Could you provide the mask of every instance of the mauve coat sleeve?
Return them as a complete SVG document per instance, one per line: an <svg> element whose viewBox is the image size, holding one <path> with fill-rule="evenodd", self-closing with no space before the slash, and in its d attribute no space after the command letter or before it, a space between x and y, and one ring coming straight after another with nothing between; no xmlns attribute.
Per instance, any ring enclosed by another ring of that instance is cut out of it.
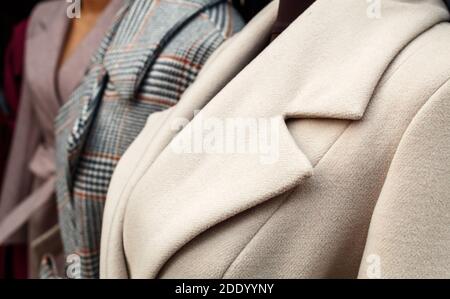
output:
<svg viewBox="0 0 450 299"><path fill-rule="evenodd" d="M29 168L29 164L38 146L41 137L40 132L35 115L33 111L32 100L34 98L25 78L22 87L22 94L16 124L13 141L10 152L4 177L3 186L0 199L0 221L4 219L17 205L29 195L32 189L33 179L33 175ZM25 240L18 234L9 240L13 243Z"/></svg>

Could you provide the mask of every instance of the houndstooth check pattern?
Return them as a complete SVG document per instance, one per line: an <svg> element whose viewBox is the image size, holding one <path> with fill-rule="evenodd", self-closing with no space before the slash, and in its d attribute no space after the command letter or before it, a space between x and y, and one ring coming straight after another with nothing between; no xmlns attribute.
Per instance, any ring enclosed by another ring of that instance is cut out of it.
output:
<svg viewBox="0 0 450 299"><path fill-rule="evenodd" d="M244 26L240 17L226 0L178 0L128 1L120 13L110 32L105 38L82 84L74 93L69 101L61 110L56 121L58 174L57 193L62 237L66 255L77 253L81 258L81 278L97 278L99 274L99 253L103 209L110 180L118 161L143 128L149 115L175 105L183 93L195 79L209 56L228 38Z"/></svg>

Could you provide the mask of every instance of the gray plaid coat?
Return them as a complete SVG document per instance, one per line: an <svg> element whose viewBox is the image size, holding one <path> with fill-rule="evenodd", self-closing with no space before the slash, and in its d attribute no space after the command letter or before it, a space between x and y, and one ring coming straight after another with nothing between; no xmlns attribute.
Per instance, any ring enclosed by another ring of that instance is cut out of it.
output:
<svg viewBox="0 0 450 299"><path fill-rule="evenodd" d="M119 14L111 30L104 40L100 49L93 59L93 63L83 82L60 112L56 120L57 170L58 174L57 193L62 238L66 255L76 254L81 260L81 278L97 278L99 274L99 256L102 215L109 182L119 159L140 132L150 114L166 109L176 104L182 94L194 80L207 59L224 41L242 28L244 24L240 17L226 0L129 0ZM45 259L42 276L50 277L51 259Z"/></svg>

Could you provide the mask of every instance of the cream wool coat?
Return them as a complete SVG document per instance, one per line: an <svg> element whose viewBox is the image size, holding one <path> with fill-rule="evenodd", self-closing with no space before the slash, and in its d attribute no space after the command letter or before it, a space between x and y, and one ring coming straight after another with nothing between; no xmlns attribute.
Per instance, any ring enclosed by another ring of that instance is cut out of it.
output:
<svg viewBox="0 0 450 299"><path fill-rule="evenodd" d="M383 0L380 15L374 14L365 0L318 0L279 37L264 49L273 22L277 13L277 3L272 3L240 33L217 52L178 105L168 111L151 116L145 129L120 162L110 188L104 218L101 257L101 277L106 278L445 278L450 278L450 37L449 12L441 0ZM273 163L262 163L258 154L179 153L172 145L188 136L191 128L207 118L234 119L239 117L284 119L278 129L278 159ZM178 136L173 126L181 118L192 118L194 110L204 108Z"/></svg>

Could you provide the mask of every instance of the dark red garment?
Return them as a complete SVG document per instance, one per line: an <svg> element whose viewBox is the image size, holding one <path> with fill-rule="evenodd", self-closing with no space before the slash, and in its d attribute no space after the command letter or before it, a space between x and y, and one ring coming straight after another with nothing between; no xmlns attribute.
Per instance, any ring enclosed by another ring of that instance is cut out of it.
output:
<svg viewBox="0 0 450 299"><path fill-rule="evenodd" d="M22 80L22 76L24 72L24 60L25 44L28 21L27 19L18 24L13 30L10 41L6 49L5 55L4 74L4 82L3 87L6 104L8 109L0 114L0 188L3 181L3 174L6 164L9 149L13 134L17 112L20 100ZM23 245L15 245L4 248L0 248L0 278L16 278L18 279L27 277L27 252Z"/></svg>
<svg viewBox="0 0 450 299"><path fill-rule="evenodd" d="M28 23L28 20L24 20L13 29L11 39L6 49L5 55L4 72L4 95L10 110L8 114L3 116L2 124L6 123L13 130L16 115L20 99L22 80L24 65L25 42Z"/></svg>

